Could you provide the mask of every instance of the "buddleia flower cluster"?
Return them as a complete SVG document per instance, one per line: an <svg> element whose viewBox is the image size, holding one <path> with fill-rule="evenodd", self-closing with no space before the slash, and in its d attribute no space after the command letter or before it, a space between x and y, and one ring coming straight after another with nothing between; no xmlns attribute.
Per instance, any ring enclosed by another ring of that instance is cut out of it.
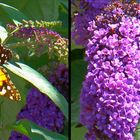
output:
<svg viewBox="0 0 140 140"><path fill-rule="evenodd" d="M8 139L11 140L31 140L26 136L21 134L15 131L14 130L11 134L10 138Z"/></svg>
<svg viewBox="0 0 140 140"><path fill-rule="evenodd" d="M55 88L56 86L57 88L57 90L61 93L62 93L64 97L68 100L69 100L69 93L68 95L69 89L69 78L68 67L64 64L59 64L53 71L49 76L49 80Z"/></svg>
<svg viewBox="0 0 140 140"><path fill-rule="evenodd" d="M27 98L27 102L26 104L20 112L17 117L17 120L23 119L27 119L34 122L40 126L48 129L55 132L62 133L64 129L64 116L62 112L60 110L51 100L51 99L39 91L35 88L31 88L29 91ZM49 80L58 90L61 93L68 99L68 69L64 64L60 64L54 71L52 75L51 73ZM29 140L29 138L17 132L13 131L9 140Z"/></svg>
<svg viewBox="0 0 140 140"><path fill-rule="evenodd" d="M92 37L91 36L89 31L87 30L88 26L88 22L92 21L96 15L100 13L106 5L110 3L110 0L80 0L78 1L73 1L72 5L74 10L74 6L75 8L74 19L72 33L72 37L78 46L79 45L86 46L87 42L88 42L88 38ZM78 12L77 10L78 8Z"/></svg>
<svg viewBox="0 0 140 140"><path fill-rule="evenodd" d="M7 27L9 33L15 32L13 33L13 37L19 40L17 44L16 42L14 45L14 47L19 46L26 46L32 54L38 55L39 56L45 53L48 53L49 58L53 60L57 60L62 63L67 63L68 51L68 39L64 38L58 33L52 29L49 29L60 25L60 23L58 22L46 22L40 21L42 22L36 21L37 22L29 21L25 21L21 24L16 26L17 25L8 24Z"/></svg>
<svg viewBox="0 0 140 140"><path fill-rule="evenodd" d="M97 16L93 17L90 21L86 20L86 29L89 34L86 39L86 59L88 63L87 74L84 82L80 99L81 109L80 118L80 122L88 128L88 131L86 135L86 140L96 140L97 138L103 140L134 140L134 133L140 117L139 115L140 111L140 46L140 4L136 3L131 4L118 2L115 2L105 7L103 11ZM95 3L91 0L90 3L92 5Z"/></svg>

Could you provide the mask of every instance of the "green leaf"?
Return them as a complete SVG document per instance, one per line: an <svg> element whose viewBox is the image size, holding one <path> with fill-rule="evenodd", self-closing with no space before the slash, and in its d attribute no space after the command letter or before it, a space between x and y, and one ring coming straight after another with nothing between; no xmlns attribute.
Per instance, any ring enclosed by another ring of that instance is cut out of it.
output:
<svg viewBox="0 0 140 140"><path fill-rule="evenodd" d="M18 132L23 132L20 130L21 128L20 126L24 127L24 130L29 130L30 128L30 133L27 133L29 134L25 136L27 136L33 140L39 140L36 138L43 138L40 140L67 140L68 138L62 135L55 132L53 132L47 129L43 128L28 120L23 119L23 120L18 121L16 125L14 125L18 128L19 128Z"/></svg>
<svg viewBox="0 0 140 140"><path fill-rule="evenodd" d="M75 49L71 51L71 61L73 61L79 59L83 59L84 58L85 50L83 49Z"/></svg>
<svg viewBox="0 0 140 140"><path fill-rule="evenodd" d="M83 49L85 47L78 45L76 45L72 39L72 41L71 50L78 49Z"/></svg>
<svg viewBox="0 0 140 140"><path fill-rule="evenodd" d="M68 137L69 133L69 124L66 120L64 123L65 125L64 126L63 135L67 137Z"/></svg>
<svg viewBox="0 0 140 140"><path fill-rule="evenodd" d="M64 6L68 9L68 0L59 0Z"/></svg>
<svg viewBox="0 0 140 140"><path fill-rule="evenodd" d="M7 38L8 34L6 30L3 26L0 26L0 35L1 43L3 43L3 41Z"/></svg>
<svg viewBox="0 0 140 140"><path fill-rule="evenodd" d="M24 19L28 20L27 19L27 17L21 12L17 9L13 7L3 3L0 3L0 7L8 14L11 19L16 25L20 23L20 21L22 21Z"/></svg>
<svg viewBox="0 0 140 140"><path fill-rule="evenodd" d="M1 2L6 3L4 4L10 5L17 8L21 12L25 14L29 19L34 20L44 20L49 21L58 20L59 12L58 12L60 4L62 4L58 1L60 0L21 0L23 1L16 0L12 1L8 0L1 0Z"/></svg>
<svg viewBox="0 0 140 140"><path fill-rule="evenodd" d="M6 3L4 4L10 5L17 8L21 12L25 14L29 19L34 20L43 20L50 21L57 20L57 19L59 15L59 11L58 13L60 3L59 0L26 0L22 1L16 0L12 1L6 0L1 0L1 2Z"/></svg>
<svg viewBox="0 0 140 140"><path fill-rule="evenodd" d="M42 12L42 14L45 20L46 18L46 20L50 19L51 21L58 18L58 13L59 15L58 10L59 3L58 0L38 0L39 5Z"/></svg>
<svg viewBox="0 0 140 140"><path fill-rule="evenodd" d="M79 96L81 91L82 85L82 83L86 74L87 68L87 64L84 60L80 59L74 61L72 61L71 66L71 72L72 70L71 75L71 82L72 80L71 87L71 93L72 97L71 98L72 102L78 99L79 101Z"/></svg>
<svg viewBox="0 0 140 140"><path fill-rule="evenodd" d="M62 21L63 25L62 23L63 27L59 30L58 31L59 33L65 37L69 36L68 35L68 28L69 24L68 17L68 9L66 8L61 4L59 7L59 16L58 20Z"/></svg>
<svg viewBox="0 0 140 140"><path fill-rule="evenodd" d="M135 140L140 140L140 122L139 122L136 129L134 136L135 136Z"/></svg>
<svg viewBox="0 0 140 140"><path fill-rule="evenodd" d="M39 73L28 66L24 64L20 63L15 63L19 65L19 67L17 67L12 64L8 63L8 64L4 66L14 73L23 78L31 83L36 87L43 93L50 97L50 98L60 109L64 114L67 119L68 119L68 104L65 98L52 86L46 78L45 78Z"/></svg>
<svg viewBox="0 0 140 140"><path fill-rule="evenodd" d="M75 102L71 104L71 125L76 124L74 123L79 123L80 115L80 105L79 101L80 100L76 101Z"/></svg>
<svg viewBox="0 0 140 140"><path fill-rule="evenodd" d="M85 127L77 127L77 129L74 125L71 129L71 135L72 133L71 140L85 140L85 137L84 136L87 130Z"/></svg>
<svg viewBox="0 0 140 140"><path fill-rule="evenodd" d="M87 65L85 61L82 59L78 59L74 61L72 61L71 66L71 82L72 80L71 87L71 102L72 100L71 109L71 123L78 123L79 121L80 106L80 102L79 101L82 85L82 83L86 74L87 69Z"/></svg>
<svg viewBox="0 0 140 140"><path fill-rule="evenodd" d="M31 137L35 134L42 135L44 138L44 140L68 140L68 138L64 136L57 133L53 132L50 131L45 129L38 126L34 123L31 123L30 121L31 126L31 130L32 134L31 132Z"/></svg>

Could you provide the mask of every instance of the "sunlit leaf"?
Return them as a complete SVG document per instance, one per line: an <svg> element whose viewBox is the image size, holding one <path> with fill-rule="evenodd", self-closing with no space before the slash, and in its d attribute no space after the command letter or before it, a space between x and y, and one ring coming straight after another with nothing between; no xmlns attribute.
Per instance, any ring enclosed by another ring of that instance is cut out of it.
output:
<svg viewBox="0 0 140 140"><path fill-rule="evenodd" d="M8 34L6 30L3 26L0 26L0 35L1 43L7 38Z"/></svg>
<svg viewBox="0 0 140 140"><path fill-rule="evenodd" d="M50 97L50 98L60 109L64 114L67 119L68 119L68 104L65 98L52 86L46 78L45 78L38 72L26 65L21 63L15 63L19 65L19 67L17 67L12 64L8 63L8 64L4 66L14 73L23 78L31 83L36 87L43 93Z"/></svg>

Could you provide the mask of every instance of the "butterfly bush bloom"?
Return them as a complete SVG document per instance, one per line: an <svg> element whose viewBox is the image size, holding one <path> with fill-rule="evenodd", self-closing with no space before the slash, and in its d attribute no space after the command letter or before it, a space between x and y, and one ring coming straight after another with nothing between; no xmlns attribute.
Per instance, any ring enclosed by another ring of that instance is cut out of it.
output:
<svg viewBox="0 0 140 140"><path fill-rule="evenodd" d="M139 119L140 107L140 54L140 17L139 4L124 4L116 2L104 9L104 11L93 20L87 23L88 25L87 31L88 30L92 36L88 39L88 43L86 47L86 59L88 63L87 75L84 82L80 99L81 106L80 121L84 125L88 128L88 132L86 135L86 140L96 140L96 138L104 139L119 140L134 140L133 134L136 129L137 124Z"/></svg>
<svg viewBox="0 0 140 140"><path fill-rule="evenodd" d="M62 112L60 110L53 102L51 99L39 91L35 88L31 88L29 92L27 98L27 102L23 109L22 109L18 115L17 119L19 120L22 119L26 119L30 120L43 127L55 132L61 133L63 132L64 124L64 116ZM68 99L68 69L64 64L60 64L53 72L55 74L51 74L49 80L58 90L59 91ZM11 135L10 140L16 140L14 139L23 140L30 140L27 137L17 132L12 132Z"/></svg>
<svg viewBox="0 0 140 140"><path fill-rule="evenodd" d="M68 101L69 99L69 94L68 96L69 86L69 78L68 80L69 75L67 66L63 64L59 64L59 66L57 66L57 67L49 77L49 81L51 81L52 85L55 87L57 87L57 90L64 95L64 96Z"/></svg>
<svg viewBox="0 0 140 140"><path fill-rule="evenodd" d="M22 25L17 26L10 24L8 24L7 27L9 31L9 32L13 32L14 30L18 30L13 33L13 37L19 40L19 39L23 40L20 42L20 41L15 45L22 46L27 46L29 50L35 54L40 56L41 55L47 52L50 59L55 59L57 56L58 61L59 61L66 64L67 63L68 53L68 39L64 38L58 33L50 29L43 27L37 27L33 26L33 27L30 25L26 26Z"/></svg>
<svg viewBox="0 0 140 140"><path fill-rule="evenodd" d="M94 19L95 16L101 12L106 5L110 3L110 0L80 0L79 4L76 3L76 0L75 2L77 7L76 6L76 11L78 7L79 9L79 10L75 15L73 25L74 26L72 32L72 37L76 43L76 44L86 46L87 42L88 42L88 38L92 37L91 36L89 31L87 30L88 26L88 22Z"/></svg>
<svg viewBox="0 0 140 140"><path fill-rule="evenodd" d="M28 137L17 132L13 131L11 134L10 138L8 139L11 140L30 140Z"/></svg>

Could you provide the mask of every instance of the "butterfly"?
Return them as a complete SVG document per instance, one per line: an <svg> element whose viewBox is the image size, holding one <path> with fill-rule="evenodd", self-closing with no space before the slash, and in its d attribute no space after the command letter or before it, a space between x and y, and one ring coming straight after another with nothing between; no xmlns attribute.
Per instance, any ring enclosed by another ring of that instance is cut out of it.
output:
<svg viewBox="0 0 140 140"><path fill-rule="evenodd" d="M11 50L6 48L1 45L0 46L0 96L4 96L9 98L10 100L19 101L21 100L21 97L19 92L16 88L12 81L11 81L10 77L7 72L5 68L2 65L6 63L8 63L6 62L12 58L12 54Z"/></svg>

